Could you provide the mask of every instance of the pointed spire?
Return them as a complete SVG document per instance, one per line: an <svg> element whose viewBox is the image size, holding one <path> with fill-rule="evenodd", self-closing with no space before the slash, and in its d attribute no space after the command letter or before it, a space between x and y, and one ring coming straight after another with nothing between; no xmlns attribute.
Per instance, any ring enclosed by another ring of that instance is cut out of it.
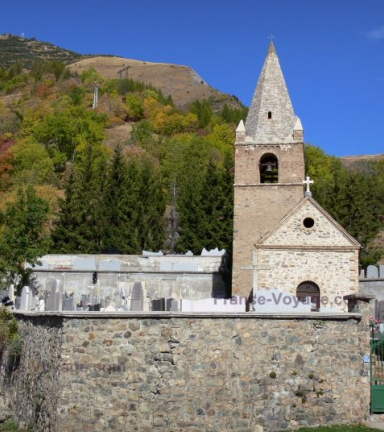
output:
<svg viewBox="0 0 384 432"><path fill-rule="evenodd" d="M246 122L247 135L251 137L256 143L281 143L288 140L292 140L293 127L296 119L278 57L276 51L273 41L269 45L268 52L256 89Z"/></svg>
<svg viewBox="0 0 384 432"><path fill-rule="evenodd" d="M303 127L301 121L299 117L296 117L295 125L294 126L293 130L296 131L303 131Z"/></svg>
<svg viewBox="0 0 384 432"><path fill-rule="evenodd" d="M272 53L277 54L275 46L273 42L273 41L272 39L269 45L268 53Z"/></svg>
<svg viewBox="0 0 384 432"><path fill-rule="evenodd" d="M245 133L246 131L245 126L243 120L240 120L239 124L236 130L237 133Z"/></svg>

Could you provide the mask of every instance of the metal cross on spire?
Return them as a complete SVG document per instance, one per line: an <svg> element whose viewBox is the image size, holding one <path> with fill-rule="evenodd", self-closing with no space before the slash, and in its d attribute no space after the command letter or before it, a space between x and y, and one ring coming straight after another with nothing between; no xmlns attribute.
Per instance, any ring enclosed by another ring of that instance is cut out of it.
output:
<svg viewBox="0 0 384 432"><path fill-rule="evenodd" d="M274 41L272 40L276 37L271 33L267 38L271 40L272 43Z"/></svg>
<svg viewBox="0 0 384 432"><path fill-rule="evenodd" d="M309 175L308 177L307 175L306 180L303 181L303 183L306 187L305 195L306 197L309 196L309 197L313 195L312 194L310 190L310 185L314 183L314 181L310 179Z"/></svg>

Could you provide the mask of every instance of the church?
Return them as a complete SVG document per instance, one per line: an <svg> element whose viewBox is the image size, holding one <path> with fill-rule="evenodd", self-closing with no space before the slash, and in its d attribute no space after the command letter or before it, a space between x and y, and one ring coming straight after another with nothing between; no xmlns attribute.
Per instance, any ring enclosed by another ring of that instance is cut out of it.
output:
<svg viewBox="0 0 384 432"><path fill-rule="evenodd" d="M312 197L310 186L313 182L305 174L305 157L304 132L300 118L295 115L275 47L271 41L245 125L241 121L236 132L235 156L234 210L233 270L232 294L246 297L251 303L261 290L278 290L300 299L311 297L311 311L348 311L342 296L358 293L359 263L359 245ZM256 301L255 311L259 307Z"/></svg>
<svg viewBox="0 0 384 432"><path fill-rule="evenodd" d="M312 197L310 187L313 182L305 173L305 152L303 128L300 119L295 115L275 47L271 41L245 125L241 120L236 132L235 153L233 262L231 295L233 304L226 303L229 292L222 273L223 251L203 251L200 256L187 255L169 255L143 251L143 255L47 255L41 258L41 264L34 268L34 275L46 302L43 310L91 310L132 311L157 311L204 312L234 311L277 312L317 312L332 313L347 312L348 308L344 296L357 293L359 289L359 245ZM217 299L224 300L221 310L218 305ZM58 296L59 302L47 301Z"/></svg>

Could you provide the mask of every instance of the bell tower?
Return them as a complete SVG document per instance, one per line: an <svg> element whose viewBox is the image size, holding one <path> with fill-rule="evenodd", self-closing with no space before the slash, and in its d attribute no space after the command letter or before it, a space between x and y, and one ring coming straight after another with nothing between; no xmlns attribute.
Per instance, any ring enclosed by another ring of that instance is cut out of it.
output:
<svg viewBox="0 0 384 432"><path fill-rule="evenodd" d="M253 256L254 244L290 211L303 197L303 182L305 174L304 140L301 122L294 112L274 44L271 41L262 71L260 75L245 125L241 120L236 132L235 155L234 214L233 268L232 293L249 298L252 292L253 274L254 267Z"/></svg>

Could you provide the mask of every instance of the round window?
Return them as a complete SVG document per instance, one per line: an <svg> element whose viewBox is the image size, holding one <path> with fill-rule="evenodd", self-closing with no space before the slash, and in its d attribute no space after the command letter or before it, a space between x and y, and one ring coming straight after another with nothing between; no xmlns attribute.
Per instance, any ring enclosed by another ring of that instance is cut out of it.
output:
<svg viewBox="0 0 384 432"><path fill-rule="evenodd" d="M303 220L303 225L307 228L312 228L314 226L314 222L315 223L313 218L308 217Z"/></svg>

